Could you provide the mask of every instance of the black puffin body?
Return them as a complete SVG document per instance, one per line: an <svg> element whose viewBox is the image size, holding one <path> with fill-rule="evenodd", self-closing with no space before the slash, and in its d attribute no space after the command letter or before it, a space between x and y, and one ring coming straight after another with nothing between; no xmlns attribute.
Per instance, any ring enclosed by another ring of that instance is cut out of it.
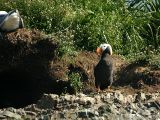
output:
<svg viewBox="0 0 160 120"><path fill-rule="evenodd" d="M111 45L109 49L108 45L110 44L103 44L106 46L105 50L102 51L101 58L99 62L96 66L94 70L95 81L95 85L97 89L101 89L102 90L106 88L107 88L112 85L113 79L113 60L111 56L112 52Z"/></svg>

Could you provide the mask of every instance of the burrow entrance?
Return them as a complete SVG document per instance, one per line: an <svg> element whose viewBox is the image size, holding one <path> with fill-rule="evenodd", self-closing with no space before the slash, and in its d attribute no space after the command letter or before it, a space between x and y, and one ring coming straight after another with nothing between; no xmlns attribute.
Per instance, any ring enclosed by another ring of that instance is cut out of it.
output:
<svg viewBox="0 0 160 120"><path fill-rule="evenodd" d="M40 84L37 83L38 79L34 78L30 73L24 70L15 68L16 69L11 69L1 72L0 73L1 84L0 85L0 106L1 108L6 107L16 107L16 108L25 106L29 104L34 103L40 98L44 90L40 85Z"/></svg>
<svg viewBox="0 0 160 120"><path fill-rule="evenodd" d="M12 107L17 108L25 107L25 106L36 103L40 99L43 94L44 93L48 93L59 94L59 95L65 92L72 94L73 94L73 88L71 87L69 82L61 80L57 81L50 77L47 72L42 74L38 77L39 76L35 76L31 73L30 72L23 69L17 68L13 68L2 72L0 72L0 79L1 83L0 86L0 108Z"/></svg>

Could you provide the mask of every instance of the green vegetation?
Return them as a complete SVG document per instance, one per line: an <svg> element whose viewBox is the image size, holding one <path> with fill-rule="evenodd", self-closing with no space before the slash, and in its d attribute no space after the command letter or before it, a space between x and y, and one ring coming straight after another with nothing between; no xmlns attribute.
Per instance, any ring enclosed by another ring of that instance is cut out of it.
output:
<svg viewBox="0 0 160 120"><path fill-rule="evenodd" d="M36 28L45 32L52 35L56 41L60 43L60 47L58 50L59 55L61 56L65 54L73 55L77 51L81 50L85 50L94 51L99 44L104 42L109 43L112 45L114 53L123 55L130 59L133 58L137 59L138 58L140 59L144 56L148 61L153 58L150 63L158 64L158 67L160 63L157 60L158 57L152 57L152 55L158 56L160 51L160 3L158 0L154 0L155 2L151 0L136 0L130 4L127 3L123 0L101 0L97 1L93 0L17 0L13 1L9 0L1 0L0 5L0 10L4 10L8 11L17 8L24 19L25 26L29 28ZM149 52L154 52L151 56ZM155 61L154 63L154 58L156 58ZM154 54L155 50L157 52Z"/></svg>
<svg viewBox="0 0 160 120"><path fill-rule="evenodd" d="M81 91L83 86L83 83L81 81L81 75L78 73L73 73L75 72L72 73L68 75L69 81L71 85L74 89L76 93Z"/></svg>

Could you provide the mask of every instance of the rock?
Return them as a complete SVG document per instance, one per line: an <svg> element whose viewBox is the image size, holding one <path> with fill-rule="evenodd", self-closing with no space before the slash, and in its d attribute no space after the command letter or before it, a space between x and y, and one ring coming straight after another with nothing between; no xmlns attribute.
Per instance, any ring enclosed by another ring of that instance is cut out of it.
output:
<svg viewBox="0 0 160 120"><path fill-rule="evenodd" d="M70 105L70 108L72 109L76 109L80 106L79 105L78 103L74 103Z"/></svg>
<svg viewBox="0 0 160 120"><path fill-rule="evenodd" d="M153 95L151 94L146 94L146 100L149 100L153 98Z"/></svg>
<svg viewBox="0 0 160 120"><path fill-rule="evenodd" d="M138 113L136 113L137 120L140 119L141 120L145 120L145 118L141 115Z"/></svg>
<svg viewBox="0 0 160 120"><path fill-rule="evenodd" d="M69 119L76 120L78 116L76 112L74 112L68 113L67 111L66 119Z"/></svg>
<svg viewBox="0 0 160 120"><path fill-rule="evenodd" d="M153 115L153 119L158 120L160 120L160 113L159 111L157 114L156 113L154 117Z"/></svg>
<svg viewBox="0 0 160 120"><path fill-rule="evenodd" d="M26 111L25 113L24 109L20 108L21 109L17 109L16 112L17 113L22 116L26 116Z"/></svg>
<svg viewBox="0 0 160 120"><path fill-rule="evenodd" d="M92 118L96 116L96 114L94 112L90 111L87 112L89 118Z"/></svg>
<svg viewBox="0 0 160 120"><path fill-rule="evenodd" d="M37 102L37 106L40 108L45 109L51 109L56 108L58 101L58 95L52 94L46 95L48 94L44 94L41 99Z"/></svg>
<svg viewBox="0 0 160 120"><path fill-rule="evenodd" d="M15 119L19 117L14 116L17 115L21 117L21 119L25 118L26 119L33 119L37 120L48 119L54 120L52 119L60 119L64 120L66 119L71 120L69 119L78 120L84 119L95 120L143 120L147 119L154 120L158 120L159 117L160 119L160 112L157 106L159 106L158 97L154 101L151 97L149 100L147 96L146 99L142 99L145 94L141 94L142 98L140 97L138 102L135 102L135 97L138 95L128 95L124 96L122 93L118 92L116 93L106 93L87 95L80 93L82 94L74 95L70 95L66 94L64 95L48 94L44 94L40 100L35 104L30 105L24 108L17 109L13 108L10 108L0 109L0 118L3 119L7 119L11 118ZM10 112L6 114L2 114L6 111ZM126 100L127 101L122 101L122 100Z"/></svg>
<svg viewBox="0 0 160 120"><path fill-rule="evenodd" d="M101 103L101 96L100 95L96 95L94 96L95 102L95 104L97 104ZM92 100L92 102L93 102L93 101Z"/></svg>
<svg viewBox="0 0 160 120"><path fill-rule="evenodd" d="M150 116L151 114L149 110L145 110L143 113L143 115Z"/></svg>
<svg viewBox="0 0 160 120"><path fill-rule="evenodd" d="M1 120L7 118L5 116L0 114L0 118Z"/></svg>
<svg viewBox="0 0 160 120"><path fill-rule="evenodd" d="M21 119L21 116L18 114L8 111L5 111L1 114L4 116L6 116L10 118L17 119L17 120Z"/></svg>
<svg viewBox="0 0 160 120"><path fill-rule="evenodd" d="M6 110L11 112L16 113L17 111L18 110L12 107L8 107Z"/></svg>
<svg viewBox="0 0 160 120"><path fill-rule="evenodd" d="M136 98L135 97L135 102L144 101L146 100L146 96L145 93L138 92Z"/></svg>
<svg viewBox="0 0 160 120"><path fill-rule="evenodd" d="M101 116L103 117L98 117L96 116L91 119L93 120L105 120L105 117Z"/></svg>
<svg viewBox="0 0 160 120"><path fill-rule="evenodd" d="M99 115L98 111L96 111L93 113L97 116L99 116Z"/></svg>
<svg viewBox="0 0 160 120"><path fill-rule="evenodd" d="M124 103L131 103L135 101L135 99L133 95L127 95L124 99Z"/></svg>
<svg viewBox="0 0 160 120"><path fill-rule="evenodd" d="M140 96L142 101L145 101L146 100L146 96L145 93L141 93Z"/></svg>
<svg viewBox="0 0 160 120"><path fill-rule="evenodd" d="M88 109L83 110L78 112L78 117L83 118L92 118L100 116L98 115L100 114L96 111Z"/></svg>
<svg viewBox="0 0 160 120"><path fill-rule="evenodd" d="M138 108L137 104L133 103L130 103L130 105L133 110L137 110Z"/></svg>
<svg viewBox="0 0 160 120"><path fill-rule="evenodd" d="M155 113L157 110L157 108L155 107L151 107L148 109L151 113Z"/></svg>
<svg viewBox="0 0 160 120"><path fill-rule="evenodd" d="M111 113L112 112L109 105L103 105L99 107L98 110L99 114L102 115L105 113L110 112Z"/></svg>
<svg viewBox="0 0 160 120"><path fill-rule="evenodd" d="M73 103L76 97L74 96L76 95L70 95L66 94L64 97L64 99L68 102Z"/></svg>
<svg viewBox="0 0 160 120"><path fill-rule="evenodd" d="M111 93L108 93L104 95L102 93L101 97L106 99L110 99L111 97Z"/></svg>
<svg viewBox="0 0 160 120"><path fill-rule="evenodd" d="M41 120L49 120L50 118L50 116L48 115L41 115L41 117L40 115L38 119Z"/></svg>
<svg viewBox="0 0 160 120"><path fill-rule="evenodd" d="M82 112L78 112L78 117L81 118L88 118L88 116L87 111L80 111Z"/></svg>
<svg viewBox="0 0 160 120"><path fill-rule="evenodd" d="M149 102L144 104L144 106L148 107L146 108L154 107L155 107L155 108L160 110L160 105L158 101L152 101L154 102Z"/></svg>
<svg viewBox="0 0 160 120"><path fill-rule="evenodd" d="M81 97L75 99L75 102L79 103L78 104L86 106L86 105L89 106L95 103L95 99L91 97L88 97L84 95L83 96L79 96Z"/></svg>
<svg viewBox="0 0 160 120"><path fill-rule="evenodd" d="M59 113L60 118L64 119L65 117L65 113L61 112L62 113Z"/></svg>
<svg viewBox="0 0 160 120"><path fill-rule="evenodd" d="M59 115L58 111L56 111L52 114L51 115L51 120L56 120L54 119L60 118Z"/></svg>
<svg viewBox="0 0 160 120"><path fill-rule="evenodd" d="M125 101L124 96L120 93L115 93L114 98L115 96L114 101L120 103L124 103Z"/></svg>
<svg viewBox="0 0 160 120"><path fill-rule="evenodd" d="M31 111L25 111L26 114L30 116L36 116L37 114L35 112Z"/></svg>

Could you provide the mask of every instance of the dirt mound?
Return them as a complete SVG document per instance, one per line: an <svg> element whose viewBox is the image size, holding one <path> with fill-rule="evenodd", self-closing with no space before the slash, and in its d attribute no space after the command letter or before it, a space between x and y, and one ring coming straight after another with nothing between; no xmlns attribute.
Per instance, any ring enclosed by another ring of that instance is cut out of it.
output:
<svg viewBox="0 0 160 120"><path fill-rule="evenodd" d="M1 68L2 71L8 67L13 67L19 64L26 64L26 67L28 66L27 64L30 64L30 60L32 62L35 62L35 64L39 64L36 62L40 62L40 63L44 62L51 60L54 56L54 51L56 48L56 44L52 41L46 38L44 38L42 33L38 31L34 30L20 29L15 32L10 33L3 36L3 38L0 42L0 52L1 58L0 62Z"/></svg>
<svg viewBox="0 0 160 120"><path fill-rule="evenodd" d="M23 104L27 104L38 99L46 87L50 82L48 81L53 78L49 75L49 69L48 67L50 62L55 56L55 50L57 47L56 43L54 43L51 39L47 38L40 32L36 30L19 29L17 31L2 35L2 39L0 41L0 83L1 81L0 88L0 106L9 106L14 104L17 105Z"/></svg>
<svg viewBox="0 0 160 120"><path fill-rule="evenodd" d="M119 75L119 79L117 80L117 84L120 85L126 85L130 84L132 86L136 88L139 88L143 86L144 84L149 85L156 85L160 83L160 70L153 69L148 65L143 63L135 62L133 63L131 63L122 67L121 70L120 74Z"/></svg>
<svg viewBox="0 0 160 120"><path fill-rule="evenodd" d="M128 62L122 57L118 55L113 55L114 65L114 78L113 89L118 89L127 90L129 94L130 93L134 93L140 90L143 90L147 92L155 92L159 90L160 89L159 85L160 81L160 70L155 70L150 67L146 64L141 63L137 62L130 63ZM78 55L72 58L72 62L69 62L70 58L66 58L59 60L57 60L53 66L54 70L55 72L56 70L56 76L55 74L53 75L57 77L57 79L63 79L68 80L67 75L71 73L78 73L82 75L81 80L84 84L84 87L83 92L85 93L90 91L95 91L94 78L94 68L100 59L95 52L82 51L84 52L79 52Z"/></svg>

